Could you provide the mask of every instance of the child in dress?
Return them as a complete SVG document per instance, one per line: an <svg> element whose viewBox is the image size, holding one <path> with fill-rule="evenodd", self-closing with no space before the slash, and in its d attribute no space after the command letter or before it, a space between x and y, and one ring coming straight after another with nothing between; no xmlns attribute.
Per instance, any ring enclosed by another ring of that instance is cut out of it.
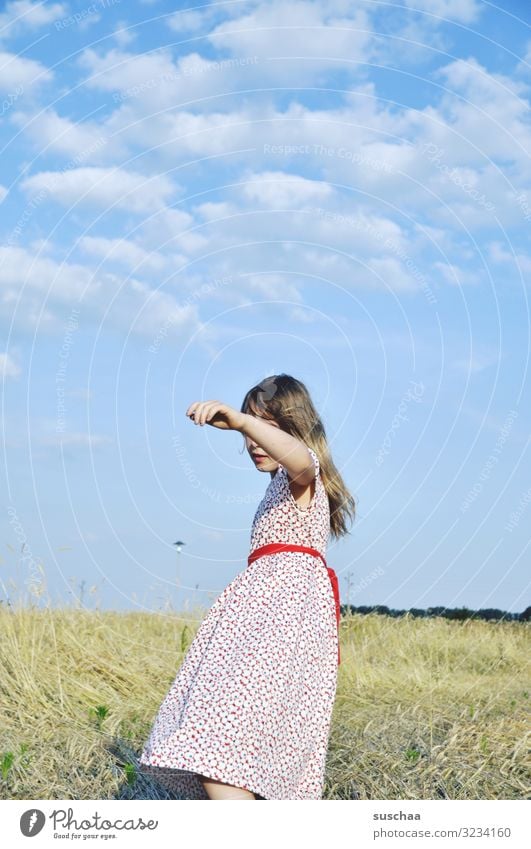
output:
<svg viewBox="0 0 531 849"><path fill-rule="evenodd" d="M326 756L340 657L338 633L339 619L339 596L337 576L326 564L326 548L330 534L338 538L349 532L345 521L355 518L355 502L333 462L322 423L304 384L288 374L272 375L248 391L239 411L217 400L192 402L185 413L197 426L208 425L240 432L257 469L271 478L252 524L248 564L218 597L203 620L156 717L139 762L163 784L182 798L225 799L322 799Z"/></svg>

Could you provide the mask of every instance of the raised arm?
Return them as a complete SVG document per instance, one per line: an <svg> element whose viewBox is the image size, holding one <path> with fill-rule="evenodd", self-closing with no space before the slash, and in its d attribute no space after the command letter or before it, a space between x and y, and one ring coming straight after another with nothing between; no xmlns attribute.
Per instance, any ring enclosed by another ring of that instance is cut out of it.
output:
<svg viewBox="0 0 531 849"><path fill-rule="evenodd" d="M301 486L306 486L313 481L315 474L315 467L312 459L305 445L297 438L280 429L276 424L272 424L264 419L247 414L242 414L243 418L242 424L240 429L243 434L248 436L252 439L273 459L285 467L289 478Z"/></svg>
<svg viewBox="0 0 531 849"><path fill-rule="evenodd" d="M218 400L192 402L185 414L197 425L209 424L218 428L236 430L253 439L271 458L285 467L291 481L302 487L306 487L314 481L315 469L313 461L305 445L298 439L284 431L275 423L271 423L264 419L241 412Z"/></svg>

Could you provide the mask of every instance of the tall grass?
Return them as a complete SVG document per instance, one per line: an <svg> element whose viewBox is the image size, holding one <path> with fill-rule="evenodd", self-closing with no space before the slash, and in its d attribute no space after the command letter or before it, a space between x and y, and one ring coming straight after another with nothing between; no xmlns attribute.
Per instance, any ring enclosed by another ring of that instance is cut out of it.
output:
<svg viewBox="0 0 531 849"><path fill-rule="evenodd" d="M531 682L529 676L529 624L517 622L451 621L443 618L423 619L408 616L398 619L373 614L366 616L357 614L342 621L342 659L331 734L327 776L326 797L332 799L529 799L531 784L529 753L529 731Z"/></svg>
<svg viewBox="0 0 531 849"><path fill-rule="evenodd" d="M531 786L528 761L529 691L528 666L529 626L524 623L454 622L443 619L393 619L385 616L353 614L341 619L341 662L330 737L325 792L325 799L528 799ZM120 612L1 605L0 610L0 695L3 720L0 741L0 798L5 799L65 799L166 798L170 795L137 771L137 759L157 711L205 611L197 608L186 617L173 614Z"/></svg>

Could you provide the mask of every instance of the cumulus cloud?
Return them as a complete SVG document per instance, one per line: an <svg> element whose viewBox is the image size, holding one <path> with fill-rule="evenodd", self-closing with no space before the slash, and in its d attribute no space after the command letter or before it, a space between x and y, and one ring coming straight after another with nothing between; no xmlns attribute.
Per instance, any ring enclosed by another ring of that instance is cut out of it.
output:
<svg viewBox="0 0 531 849"><path fill-rule="evenodd" d="M182 251L187 254L194 255L203 251L208 245L208 241L195 226L193 216L181 209L165 208L158 211L147 219L138 230L137 241L150 251ZM179 257L175 255L174 264L178 263Z"/></svg>
<svg viewBox="0 0 531 849"><path fill-rule="evenodd" d="M0 39L4 39L15 37L27 30L36 30L51 23L67 14L67 5L61 3L35 2L28 0L13 0L6 4L4 10L0 15Z"/></svg>
<svg viewBox="0 0 531 849"><path fill-rule="evenodd" d="M0 374L3 379L10 378L17 378L21 373L21 368L8 353L0 353Z"/></svg>
<svg viewBox="0 0 531 849"><path fill-rule="evenodd" d="M139 87L151 80L159 80L170 77L176 70L170 49L161 49L147 53L128 53L119 48L114 48L103 54L98 53L94 48L87 48L81 54L78 60L80 66L90 74L85 81L87 87L107 91L124 91L134 87Z"/></svg>
<svg viewBox="0 0 531 849"><path fill-rule="evenodd" d="M208 202L200 204L194 208L194 212L206 221L224 219L239 213L237 207L232 203L225 201L219 202Z"/></svg>
<svg viewBox="0 0 531 849"><path fill-rule="evenodd" d="M526 45L526 51L524 56L517 66L516 65L516 70L520 73L529 75L531 72L531 40L529 40Z"/></svg>
<svg viewBox="0 0 531 849"><path fill-rule="evenodd" d="M233 56L257 56L260 61L265 63L264 73L269 77L283 78L295 82L303 78L313 77L323 69L367 59L367 50L371 37L371 27L369 15L364 9L350 9L350 16L343 13L350 8L345 4L322 2L275 1L259 4L252 10L218 25L209 33L208 38L216 49L226 50Z"/></svg>
<svg viewBox="0 0 531 849"><path fill-rule="evenodd" d="M12 122L23 130L25 136L33 141L39 152L43 151L71 155L77 164L98 164L110 160L114 161L117 156L124 155L125 147L115 138L111 138L97 121L74 121L59 115L54 108L50 107L43 110L39 108L33 112L17 111L12 118Z"/></svg>
<svg viewBox="0 0 531 849"><path fill-rule="evenodd" d="M181 10L176 12L168 17L166 23L174 32L183 33L195 32L204 29L213 18L217 12L215 4L213 8L204 8L200 10Z"/></svg>
<svg viewBox="0 0 531 849"><path fill-rule="evenodd" d="M499 264L503 264L511 266L516 270L524 274L528 280L531 273L531 256L516 251L512 252L499 241L495 241L489 244L489 256L492 262Z"/></svg>
<svg viewBox="0 0 531 849"><path fill-rule="evenodd" d="M303 302L304 300L300 285L289 279L289 275L274 273L250 273L244 275L245 287L241 289L241 295L244 301L248 300L248 291L252 296L252 300L263 298L268 303L275 300Z"/></svg>
<svg viewBox="0 0 531 849"><path fill-rule="evenodd" d="M214 158L211 162L202 162L203 169L254 163L259 159L269 171L307 172L331 183L341 183L343 191L360 189L394 204L399 196L401 206L438 214L443 201L450 205L460 198L479 226L488 222L490 213L456 185L459 179L450 175L454 168L468 168L467 176L487 201L505 214L504 183L508 160L516 164L511 170L514 187L526 186L528 166L527 141L531 144L525 88L508 87L504 76L490 74L476 62L448 63L436 73L448 83L437 104L418 109L393 110L380 101L372 83L349 94L347 104L331 108L312 108L292 102L285 109L249 104L234 110L196 114L178 109L135 125L134 132L125 125L120 131L124 140L137 145L156 145L165 161ZM499 158L504 166L496 166Z"/></svg>
<svg viewBox="0 0 531 849"><path fill-rule="evenodd" d="M197 10L183 10L168 18L166 23L176 32L201 31L221 56L215 58L203 56L197 49L176 57L170 47L144 53L127 52L116 48L104 52L91 48L83 50L78 64L89 73L85 84L89 87L111 92L114 101L124 113L125 121L138 109L148 108L155 112L168 106L194 101L196 111L209 111L217 106L217 95L223 95L223 102L237 104L240 90L260 89L267 82L289 81L293 83L320 81L324 72L346 69L359 80L365 73L358 62L370 59L371 27L369 14L361 8L348 15L349 5L331 0L327 2L277 2L247 4ZM229 18L209 29L219 14Z"/></svg>
<svg viewBox="0 0 531 849"><path fill-rule="evenodd" d="M473 57L453 61L435 71L435 77L442 80L446 90L435 113L434 107L424 109L424 116L438 118L438 125L433 121L432 138L444 151L448 162L459 159L475 164L499 161L504 165L508 160L517 164L518 168L512 170L516 181L528 171L529 151L531 144L531 125L529 121L529 84L506 75L491 72Z"/></svg>
<svg viewBox="0 0 531 849"><path fill-rule="evenodd" d="M174 59L172 52L165 48L147 54L128 52L117 48L101 53L89 47L80 55L79 64L89 72L85 84L89 88L110 92L112 101L118 108L109 121L110 126L121 120L126 123L132 115L149 110L151 114L172 106L194 102L195 110L208 111L216 106L218 94L223 95L223 103L230 101L236 105L243 77L250 88L256 81L256 76L268 69L257 68L257 57L222 58L218 60L206 58L194 50Z"/></svg>
<svg viewBox="0 0 531 849"><path fill-rule="evenodd" d="M202 33L209 41L209 59L200 54L200 42L194 42L192 52L177 56L174 47L137 53L124 49L127 37L110 49L88 47L78 59L93 97L104 91L110 110L80 123L51 109L10 115L28 137L57 155L79 157L63 169L47 170L22 179L26 193L39 192L82 215L87 205L147 215L130 239L102 228L79 241L81 251L99 261L98 273L79 262L77 281L90 280L91 287L102 279L110 290L119 284L119 272L141 269L143 278L167 273L176 287L186 266L186 281L224 272L236 275L234 285L215 294L228 300L260 294L267 281L279 291L289 283L295 301L300 290L293 276L274 277L280 261L294 275L312 272L345 285L360 287L388 286L412 294L422 286L406 263L417 263L439 285L476 282L466 269L464 242L456 237L460 229L477 230L493 225L493 214L485 207L488 200L502 222L515 221L521 213L505 181L509 172L515 187L526 183L529 91L524 82L491 72L473 57L447 61L431 72L438 84L428 105L411 107L385 101L376 82L368 81L363 66L376 52L372 22L381 11L369 6L354 10L345 0L279 3L275 0L180 11L166 20L173 32ZM403 34L403 24L432 26L436 15L463 22L474 20L478 3L447 0L414 0L428 15L415 14L412 8L397 7L387 31ZM327 81L336 70L341 72L341 91L321 100L295 91L277 101L275 91L241 94L257 81L287 80L286 85ZM128 298L149 298L155 325L168 305L151 294L151 279L127 283ZM139 151L156 175L149 178L135 170L106 167L118 157L133 157ZM420 251L434 248L430 234L440 251L452 256L452 263L419 262ZM189 197L161 171L176 168L184 186L189 178ZM434 159L430 145L441 153ZM294 31L305 36L295 42Z"/></svg>
<svg viewBox="0 0 531 849"><path fill-rule="evenodd" d="M436 18L458 21L464 23L472 23L478 20L482 11L482 4L477 0L405 0L405 5L415 11L419 10L428 13ZM435 25L440 24L441 20L434 20Z"/></svg>
<svg viewBox="0 0 531 849"><path fill-rule="evenodd" d="M21 187L29 193L44 191L53 199L66 206L87 204L105 208L114 207L138 213L154 211L164 206L168 198L175 193L176 187L169 178L162 175L147 176L120 168L109 168L88 167L52 172L41 172L22 181Z"/></svg>
<svg viewBox="0 0 531 849"><path fill-rule="evenodd" d="M4 93L14 95L17 90L21 90L29 89L30 86L36 86L51 80L53 75L51 71L38 61L30 59L5 51L0 51L0 91Z"/></svg>
<svg viewBox="0 0 531 849"><path fill-rule="evenodd" d="M130 269L136 269L140 266L157 271L162 269L168 264L168 259L155 251L148 251L132 241L125 239L97 237L86 236L80 239L79 245L82 250L89 254L108 260L116 262ZM185 257L179 257L180 262L185 262ZM172 261L176 262L177 258L173 256Z"/></svg>
<svg viewBox="0 0 531 849"><path fill-rule="evenodd" d="M12 320L18 328L56 332L64 332L64 305L80 304L80 312L86 322L104 320L107 326L124 330L138 336L152 338L171 316L171 328L169 334L177 338L184 338L200 326L197 303L179 300L162 286L154 287L139 279L85 266L80 263L60 263L49 257L36 257L29 251L18 247L0 246L0 313Z"/></svg>
<svg viewBox="0 0 531 849"><path fill-rule="evenodd" d="M48 257L37 257L30 251L23 248L10 246L0 246L0 285L4 302L15 301L18 293L25 288L43 296L49 293L53 299L66 303L74 299L80 299L86 291L90 291L92 276L89 269L75 264L60 264ZM94 282L93 289L98 286Z"/></svg>
<svg viewBox="0 0 531 849"><path fill-rule="evenodd" d="M293 174L277 171L267 171L260 173L253 173L246 177L242 192L247 199L272 207L293 207L313 201L327 199L332 195L332 190L329 185Z"/></svg>

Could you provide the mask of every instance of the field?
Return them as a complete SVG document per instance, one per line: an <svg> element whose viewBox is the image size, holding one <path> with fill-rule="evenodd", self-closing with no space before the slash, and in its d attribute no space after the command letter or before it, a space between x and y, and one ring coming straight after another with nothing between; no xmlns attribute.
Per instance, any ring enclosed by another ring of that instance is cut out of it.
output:
<svg viewBox="0 0 531 849"><path fill-rule="evenodd" d="M451 622L441 618L420 619L354 614L341 620L341 660L328 757L324 799L530 799L529 742L529 625L517 622ZM165 791L136 772L136 761L155 715L205 610L188 613L189 620L163 613L122 613L70 608L0 607L0 694L3 720L0 741L0 799L60 799L169 798Z"/></svg>

